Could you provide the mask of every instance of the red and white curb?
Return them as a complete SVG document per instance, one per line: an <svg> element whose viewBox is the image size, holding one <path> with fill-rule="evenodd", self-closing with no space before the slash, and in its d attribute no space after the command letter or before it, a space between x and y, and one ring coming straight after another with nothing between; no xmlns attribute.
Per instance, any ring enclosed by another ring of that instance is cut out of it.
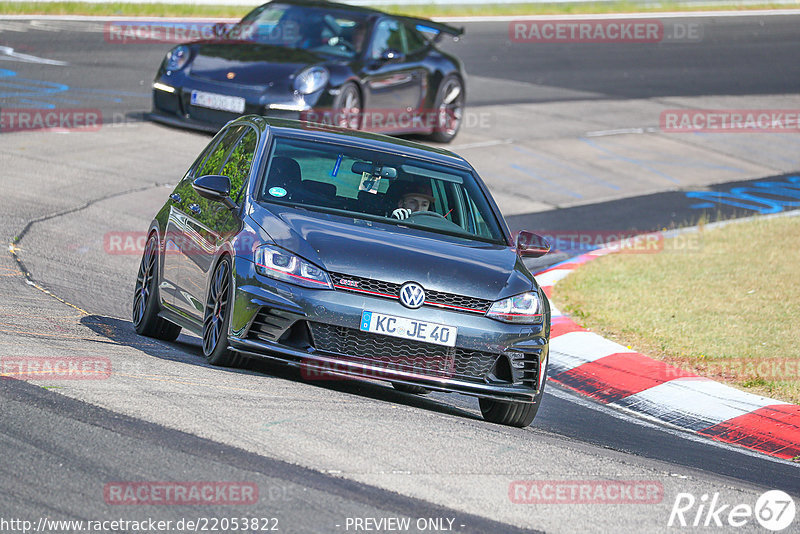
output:
<svg viewBox="0 0 800 534"><path fill-rule="evenodd" d="M779 458L790 459L800 456L800 406L741 391L631 350L585 329L560 312L551 302L552 320L548 379L592 398L601 403L631 411L650 419L723 442L738 445ZM558 264L536 274L535 278L549 298L555 284L580 266L598 257L614 252L612 247L590 252Z"/></svg>

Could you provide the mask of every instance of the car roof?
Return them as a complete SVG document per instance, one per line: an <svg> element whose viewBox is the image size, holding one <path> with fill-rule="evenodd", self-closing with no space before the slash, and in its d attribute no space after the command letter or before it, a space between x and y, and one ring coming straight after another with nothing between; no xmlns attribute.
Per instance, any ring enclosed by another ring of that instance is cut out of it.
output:
<svg viewBox="0 0 800 534"><path fill-rule="evenodd" d="M448 150L429 146L386 135L354 130L338 127L314 124L295 120L281 119L250 115L238 119L233 122L248 121L260 123L262 128L277 135L290 137L343 143L364 148L374 149L417 157L442 163L472 171L471 165L462 157Z"/></svg>
<svg viewBox="0 0 800 534"><path fill-rule="evenodd" d="M366 15L381 16L386 16L405 21L411 24L421 24L438 31L442 32L455 36L463 34L463 28L456 28L443 23L434 21L426 18L412 17L387 13L378 9L335 2L329 2L325 0L275 0L267 3L286 4L313 7L328 8L361 13Z"/></svg>
<svg viewBox="0 0 800 534"><path fill-rule="evenodd" d="M267 3L286 4L299 5L312 7L333 8L342 10L373 14L386 15L386 13L377 9L334 2L330 2L323 0L275 0Z"/></svg>

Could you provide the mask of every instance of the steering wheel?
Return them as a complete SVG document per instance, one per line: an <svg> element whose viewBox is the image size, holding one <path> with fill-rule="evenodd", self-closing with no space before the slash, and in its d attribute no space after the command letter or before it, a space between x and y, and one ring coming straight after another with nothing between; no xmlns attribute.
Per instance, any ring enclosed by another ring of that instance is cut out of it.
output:
<svg viewBox="0 0 800 534"><path fill-rule="evenodd" d="M417 212L412 212L408 218L411 219L422 217L432 217L447 220L444 216L434 211L419 211Z"/></svg>
<svg viewBox="0 0 800 534"><path fill-rule="evenodd" d="M338 35L330 38L326 43L330 46L340 46L351 52L355 53L356 51L355 46L351 43L343 39Z"/></svg>

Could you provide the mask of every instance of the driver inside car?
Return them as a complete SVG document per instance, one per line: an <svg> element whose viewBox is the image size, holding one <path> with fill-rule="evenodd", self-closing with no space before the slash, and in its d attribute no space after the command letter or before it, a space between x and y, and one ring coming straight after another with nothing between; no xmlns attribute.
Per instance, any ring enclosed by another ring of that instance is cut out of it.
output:
<svg viewBox="0 0 800 534"><path fill-rule="evenodd" d="M402 220L406 219L413 213L425 211L429 211L429 208L433 205L434 201L432 194L432 190L429 184L412 183L407 186L398 201L397 208L392 211L392 217Z"/></svg>

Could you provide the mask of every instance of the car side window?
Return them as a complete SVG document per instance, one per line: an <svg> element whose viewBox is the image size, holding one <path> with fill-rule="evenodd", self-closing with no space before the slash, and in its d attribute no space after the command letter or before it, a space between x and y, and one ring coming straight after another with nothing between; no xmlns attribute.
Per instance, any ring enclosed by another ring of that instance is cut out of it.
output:
<svg viewBox="0 0 800 534"><path fill-rule="evenodd" d="M229 177L231 181L231 191L230 196L234 201L238 201L242 191L243 186L247 181L250 175L257 141L257 135L254 129L247 128L247 132L242 136L238 143L231 152L220 174Z"/></svg>
<svg viewBox="0 0 800 534"><path fill-rule="evenodd" d="M406 25L405 28L405 33L406 37L408 54L412 54L421 51L427 47L428 42L421 33L414 28Z"/></svg>
<svg viewBox="0 0 800 534"><path fill-rule="evenodd" d="M195 174L195 178L206 175L216 175L220 174L227 155L230 149L242 134L246 126L242 125L229 129L222 138L203 163Z"/></svg>
<svg viewBox="0 0 800 534"><path fill-rule="evenodd" d="M405 53L405 37L402 30L403 26L393 19L384 19L377 24L372 42L371 55L371 59L380 59L383 53L387 50L391 49Z"/></svg>
<svg viewBox="0 0 800 534"><path fill-rule="evenodd" d="M208 205L208 201L197 194L192 187L193 180L201 176L212 174L220 174L225 157L234 143L240 138L246 126L241 125L230 129L222 134L221 138L208 146L200 163L196 165L194 172L187 173L173 192L180 196L181 200L173 205L182 211L187 212L191 204L199 204L204 210Z"/></svg>

